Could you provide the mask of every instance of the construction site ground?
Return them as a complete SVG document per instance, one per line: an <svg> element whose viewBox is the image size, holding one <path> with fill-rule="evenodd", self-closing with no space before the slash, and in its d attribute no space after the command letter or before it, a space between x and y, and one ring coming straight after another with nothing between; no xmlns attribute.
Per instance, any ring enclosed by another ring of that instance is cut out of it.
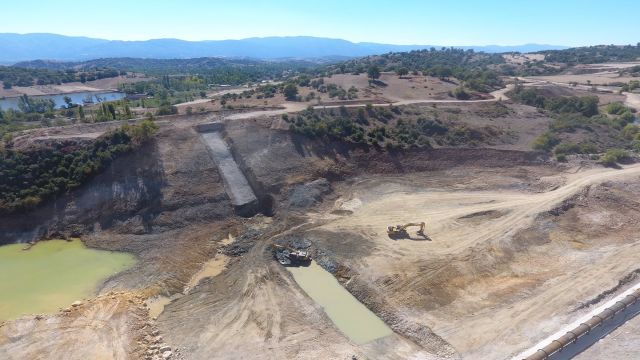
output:
<svg viewBox="0 0 640 360"><path fill-rule="evenodd" d="M75 201L58 217L98 224L81 237L90 247L134 253L139 260L134 267L107 280L98 290L97 297L53 315L35 315L0 324L0 358L128 359L161 358L163 347L171 347L171 358L183 359L487 359L510 358L634 283L638 256L640 164L611 169L578 158L563 166L529 150L529 141L545 131L549 119L530 108L508 104L512 113L506 117L460 116L471 124L496 124L517 134L513 142L478 148L409 149L390 152L340 143L308 139L281 129L279 117L228 118L224 135L246 176L261 187L257 197L273 196L273 216L236 217L221 178L193 124L225 119L207 115L160 118L161 131L144 153L127 155L72 195ZM287 270L275 261L268 245L291 238L307 245L320 265L332 272L342 285L393 329L395 334L363 345L354 344L336 328L322 310L299 288ZM48 139L105 132L116 123L32 131L16 138L26 145L36 137ZM387 225L426 221L426 237L392 240L386 234ZM153 321L143 300L159 296L174 298ZM50 209L44 208L31 216L34 226L50 219ZM220 255L226 256L210 277L198 275ZM461 112L475 113L483 104L463 104ZM582 359L597 358L597 346L586 352ZM312 181L327 178L328 187L316 188ZM123 189L131 196L121 197L113 189Z"/></svg>

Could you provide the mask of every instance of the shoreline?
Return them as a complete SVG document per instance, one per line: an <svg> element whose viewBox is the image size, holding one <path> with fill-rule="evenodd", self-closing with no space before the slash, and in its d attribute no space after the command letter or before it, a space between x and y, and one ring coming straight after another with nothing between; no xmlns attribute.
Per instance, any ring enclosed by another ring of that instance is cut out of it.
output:
<svg viewBox="0 0 640 360"><path fill-rule="evenodd" d="M56 96L72 94L85 93L116 93L121 91L114 89L97 89L95 90L73 90L64 92L60 92L48 94L32 95L24 94L4 96L0 96L0 100L4 100L20 98L24 95L26 95L31 98L32 97L43 97Z"/></svg>

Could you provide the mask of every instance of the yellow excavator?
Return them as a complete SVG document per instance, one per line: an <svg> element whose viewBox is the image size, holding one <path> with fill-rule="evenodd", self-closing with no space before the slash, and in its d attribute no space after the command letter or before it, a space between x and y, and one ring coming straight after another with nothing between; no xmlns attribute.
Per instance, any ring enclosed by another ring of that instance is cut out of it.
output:
<svg viewBox="0 0 640 360"><path fill-rule="evenodd" d="M408 227L419 227L417 234L421 236L426 236L424 232L425 228L425 222L421 222L419 223L409 223L402 225L388 226L387 229L388 236L392 238L409 237L407 230Z"/></svg>

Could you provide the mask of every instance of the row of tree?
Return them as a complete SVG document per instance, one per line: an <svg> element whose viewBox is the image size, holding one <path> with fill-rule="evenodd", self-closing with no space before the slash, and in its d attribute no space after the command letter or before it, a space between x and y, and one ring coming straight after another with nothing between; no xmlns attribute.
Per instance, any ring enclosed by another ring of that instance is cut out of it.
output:
<svg viewBox="0 0 640 360"><path fill-rule="evenodd" d="M72 69L60 70L38 69L13 66L0 66L0 79L5 89L10 89L14 86L25 86L59 84L74 82L82 82L91 81L99 79L116 77L124 73L122 73L114 69L103 69L81 70Z"/></svg>

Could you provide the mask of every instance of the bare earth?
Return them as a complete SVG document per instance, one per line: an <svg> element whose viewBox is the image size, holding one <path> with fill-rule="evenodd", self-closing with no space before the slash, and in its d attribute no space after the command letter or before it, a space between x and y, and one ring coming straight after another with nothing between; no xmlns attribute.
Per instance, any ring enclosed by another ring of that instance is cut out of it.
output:
<svg viewBox="0 0 640 360"><path fill-rule="evenodd" d="M602 247L596 252L583 253L580 243L567 243L559 232L551 242L533 246L520 243L521 232L537 222L538 215L551 210L586 187L613 180L637 179L640 174L640 165L634 165L623 170L595 169L551 177L544 180L561 186L551 191L536 193L509 190L491 191L465 190L483 185L481 178L446 189L417 188L392 180L366 180L352 187L348 202L359 204L350 216L331 221L320 229L344 234L350 233L370 240L374 250L371 255L351 263L360 280L420 322L427 325L452 345L465 359L490 358L505 358L556 330L557 325L578 315L568 313L577 302L594 296L635 267L634 255L640 250L634 243L614 248ZM427 220L428 241L392 241L386 235L384 225Z"/></svg>

